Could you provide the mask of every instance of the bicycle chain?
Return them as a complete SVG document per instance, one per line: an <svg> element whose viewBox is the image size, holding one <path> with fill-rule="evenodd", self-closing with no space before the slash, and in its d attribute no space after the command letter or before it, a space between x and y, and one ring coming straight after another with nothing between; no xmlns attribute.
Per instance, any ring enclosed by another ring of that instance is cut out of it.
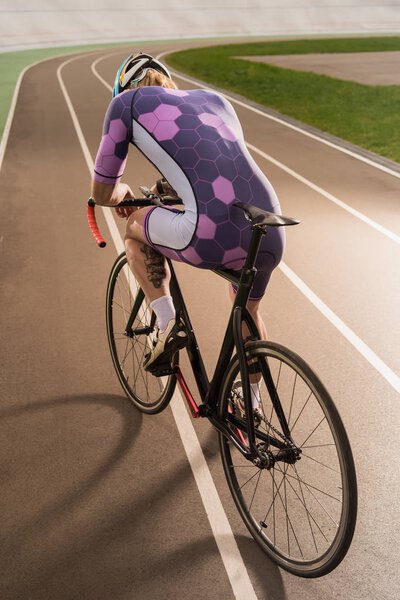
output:
<svg viewBox="0 0 400 600"><path fill-rule="evenodd" d="M260 417L274 433L283 439L285 443L286 443L293 449L297 449L297 448L293 441L285 436L285 435L275 428L268 420L265 416L264 412L263 414L260 414Z"/></svg>
<svg viewBox="0 0 400 600"><path fill-rule="evenodd" d="M296 450L297 450L297 448L293 441L286 436L272 425L265 416L265 412L261 413L258 411L261 420L265 423L267 428L269 427L276 435L283 439L283 440L291 449ZM237 397L238 398L243 400L236 391L235 392L231 392L231 393L236 395ZM234 398L232 398L232 401L234 401Z"/></svg>

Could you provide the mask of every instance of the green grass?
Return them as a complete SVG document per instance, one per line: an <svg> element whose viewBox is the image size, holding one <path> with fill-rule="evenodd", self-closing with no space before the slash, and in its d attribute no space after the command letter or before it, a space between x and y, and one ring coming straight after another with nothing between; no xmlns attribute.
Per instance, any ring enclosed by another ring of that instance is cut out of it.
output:
<svg viewBox="0 0 400 600"><path fill-rule="evenodd" d="M347 52L368 52L400 50L400 37L384 37L380 38L350 38L298 40L226 45L183 51L168 55L168 64L181 71L226 90L232 91L273 109L395 161L400 162L400 86L370 86L332 78L327 76L281 68L265 64L234 59L238 56Z"/></svg>

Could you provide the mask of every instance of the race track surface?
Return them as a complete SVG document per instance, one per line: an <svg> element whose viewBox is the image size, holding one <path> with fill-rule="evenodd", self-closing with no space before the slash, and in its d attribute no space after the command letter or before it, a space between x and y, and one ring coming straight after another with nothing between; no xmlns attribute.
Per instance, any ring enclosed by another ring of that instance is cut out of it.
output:
<svg viewBox="0 0 400 600"><path fill-rule="evenodd" d="M98 210L100 227L110 243L99 251L88 233L85 217L90 178L89 167L95 156L115 70L128 51L114 49L49 60L29 69L23 79L1 171L1 306L2 316L0 442L2 478L1 512L1 599L153 600L157 598L224 600L235 598L278 600L372 599L393 600L400 588L399 527L400 385L400 269L399 173L386 171L243 105L235 103L250 150L277 190L284 213L301 219L301 225L288 231L284 266L275 272L262 308L270 338L292 348L313 366L331 393L345 423L355 457L359 487L359 516L354 540L346 559L333 573L319 580L302 580L285 573L266 558L251 539L237 513L227 487L220 462L216 435L205 420L193 422L194 430L182 418L179 398L162 415L142 416L127 401L115 375L107 346L104 305L107 277L117 252L102 213ZM178 264L177 269L208 369L213 366L229 309L226 284L212 274ZM232 530L224 529L222 555L232 558L236 540L240 553L229 566L223 561L177 427L189 433L189 444L198 439L214 483L205 495L218 492L222 507L213 502L211 519L226 514ZM132 148L124 178L135 190L141 184L151 185L158 173ZM175 77L180 88L196 87L186 80ZM117 229L123 236L124 222L118 219ZM155 53L170 49L156 44Z"/></svg>

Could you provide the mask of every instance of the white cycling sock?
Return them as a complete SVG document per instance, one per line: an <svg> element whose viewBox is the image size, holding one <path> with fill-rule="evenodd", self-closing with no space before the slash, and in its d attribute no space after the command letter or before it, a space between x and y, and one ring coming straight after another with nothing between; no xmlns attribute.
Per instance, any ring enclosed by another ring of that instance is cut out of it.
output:
<svg viewBox="0 0 400 600"><path fill-rule="evenodd" d="M257 409L260 408L261 404L261 398L259 386L259 383L257 382L254 383L250 382L250 387L252 403L253 409Z"/></svg>
<svg viewBox="0 0 400 600"><path fill-rule="evenodd" d="M165 330L170 320L175 319L176 315L175 306L174 308L173 300L171 296L163 296L150 303L150 307L154 312L156 316L158 326L161 333Z"/></svg>

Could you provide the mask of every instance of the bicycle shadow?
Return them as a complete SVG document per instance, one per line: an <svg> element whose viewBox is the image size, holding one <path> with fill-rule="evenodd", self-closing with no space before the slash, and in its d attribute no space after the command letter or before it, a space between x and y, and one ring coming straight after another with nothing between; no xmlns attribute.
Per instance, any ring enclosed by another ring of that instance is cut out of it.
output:
<svg viewBox="0 0 400 600"><path fill-rule="evenodd" d="M72 510L85 499L114 468L123 458L130 449L139 433L142 423L142 413L132 409L125 397L105 394L101 395L92 394L84 396L65 396L0 411L0 420L61 407L66 404L68 408L82 406L82 404L93 404L97 407L103 406L117 411L122 418L123 426L122 433L114 450L104 463L97 469L79 486L69 491L58 499L56 503L43 507L40 515L36 514L31 520L26 522L14 531L14 536L22 543L27 536L34 536L36 532L42 534L44 529L51 527L52 522L60 518L63 514Z"/></svg>
<svg viewBox="0 0 400 600"><path fill-rule="evenodd" d="M64 494L54 502L42 507L40 512L14 530L12 539L2 548L9 564L3 583L12 592L11 598L29 597L33 600L45 597L69 598L82 597L108 600L110 587L132 586L137 577L145 587L154 586L155 573L161 587L165 578L180 580L183 572L192 570L199 558L201 562L220 559L214 536L204 536L204 527L208 527L205 516L201 520L203 529L193 530L194 539L176 547L175 540L166 543L168 550L162 544L150 561L145 551L142 555L135 554L135 565L132 564L132 544L135 549L138 540L143 545L143 523L152 523L156 514L170 514L172 520L171 506L179 508L176 498L182 498L184 490L192 479L192 472L186 460L170 468L163 467L157 478L158 485L138 491L138 495L128 505L117 510L110 504L102 508L107 515L106 521L93 519L84 535L60 537L55 546L51 539L61 520L73 521L75 514L96 490L100 483L124 458L134 444L143 423L144 415L133 409L124 396L93 395L56 398L26 406L0 411L0 420L60 406L76 407L87 404L112 408L122 416L123 427L116 446L106 460L77 487ZM258 590L262 589L265 597L284 600L285 594L279 569L258 548L250 537L239 536L237 540L246 564L256 579ZM118 546L118 565L110 559L110 548ZM218 453L217 441L210 431L213 442L210 454ZM28 551L32 541L36 540L37 548L33 557ZM192 510L181 499L183 511ZM179 515L175 517L178 532L180 525ZM97 493L97 503L102 501L101 494ZM91 589L89 596L81 591ZM68 590L62 588L68 582Z"/></svg>

